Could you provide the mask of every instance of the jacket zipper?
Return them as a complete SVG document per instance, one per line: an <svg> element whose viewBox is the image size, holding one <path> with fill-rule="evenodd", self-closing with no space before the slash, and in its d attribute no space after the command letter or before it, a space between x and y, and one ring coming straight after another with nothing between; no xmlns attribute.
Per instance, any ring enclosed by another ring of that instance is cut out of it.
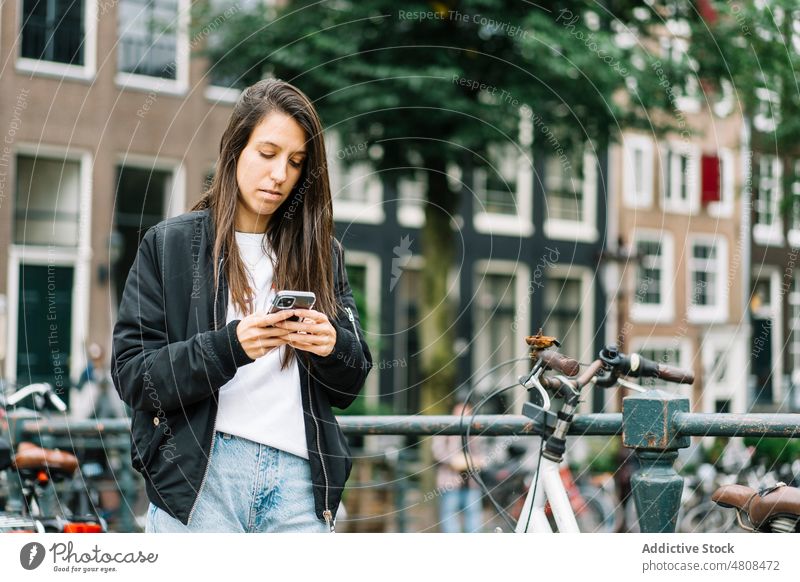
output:
<svg viewBox="0 0 800 582"><path fill-rule="evenodd" d="M329 483L327 471L322 453L321 446L319 427L313 408L310 371L309 367L306 367L308 383L307 383L309 403L309 407L315 428L317 449L322 467L325 484L324 507L323 516L329 528L331 533L335 533L335 525L333 519L332 513L329 508Z"/></svg>
<svg viewBox="0 0 800 582"><path fill-rule="evenodd" d="M348 318L350 321L356 338L360 343L360 340L355 321L352 311L350 307L345 306L345 310L346 310L348 314Z"/></svg>
<svg viewBox="0 0 800 582"><path fill-rule="evenodd" d="M206 481L211 464L211 459L213 455L214 444L214 440L216 432L217 418L217 414L214 415L214 425L212 431L208 460L203 477L194 502L190 511L187 521L187 525L191 524L192 517L198 503L202 489ZM215 291L213 307L214 330L218 330L217 307L217 289ZM217 281L219 281L219 276L221 273L223 259L221 255L219 262L218 277Z"/></svg>

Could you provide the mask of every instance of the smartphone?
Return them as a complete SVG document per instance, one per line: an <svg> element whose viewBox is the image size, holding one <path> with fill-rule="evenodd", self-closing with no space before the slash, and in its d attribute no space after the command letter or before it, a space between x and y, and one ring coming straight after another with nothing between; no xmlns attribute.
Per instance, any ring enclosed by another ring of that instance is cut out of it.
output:
<svg viewBox="0 0 800 582"><path fill-rule="evenodd" d="M301 309L312 309L316 300L316 295L312 292L285 290L277 293L273 300L269 313L273 314L284 310L296 308ZM286 321L299 321L299 316L292 316Z"/></svg>

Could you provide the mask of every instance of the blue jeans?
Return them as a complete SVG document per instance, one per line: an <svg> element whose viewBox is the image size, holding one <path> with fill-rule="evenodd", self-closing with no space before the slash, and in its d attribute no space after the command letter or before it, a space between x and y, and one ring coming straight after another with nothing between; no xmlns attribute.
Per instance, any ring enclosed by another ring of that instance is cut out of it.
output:
<svg viewBox="0 0 800 582"><path fill-rule="evenodd" d="M469 488L458 489L443 491L440 500L440 528L443 533L457 533L461 532L476 533L481 531L482 513L481 493L479 489ZM460 517L463 518L464 527L461 526Z"/></svg>
<svg viewBox="0 0 800 582"><path fill-rule="evenodd" d="M308 460L272 447L226 433L216 432L214 438L210 466L188 527L151 502L147 512L145 533L230 532L277 532L281 533L300 532L329 532L328 524L316 517L312 489L310 465Z"/></svg>

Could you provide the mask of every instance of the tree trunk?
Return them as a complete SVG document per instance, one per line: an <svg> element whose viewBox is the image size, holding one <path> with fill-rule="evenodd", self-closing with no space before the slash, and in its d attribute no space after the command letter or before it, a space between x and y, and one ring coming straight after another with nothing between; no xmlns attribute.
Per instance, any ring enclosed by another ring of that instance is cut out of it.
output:
<svg viewBox="0 0 800 582"><path fill-rule="evenodd" d="M421 356L424 379L421 398L423 414L446 414L450 412L456 377L454 346L453 304L448 295L448 275L453 265L454 245L454 235L452 223L457 207L457 195L450 191L446 173L446 160L442 157L431 156L424 159L427 170L427 204L425 208L425 224L422 231L422 251L425 263L422 275L421 334L422 352Z"/></svg>

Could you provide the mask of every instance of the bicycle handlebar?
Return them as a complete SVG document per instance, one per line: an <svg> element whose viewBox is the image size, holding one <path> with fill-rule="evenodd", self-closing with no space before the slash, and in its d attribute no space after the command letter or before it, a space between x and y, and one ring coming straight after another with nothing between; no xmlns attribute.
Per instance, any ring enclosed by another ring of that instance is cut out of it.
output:
<svg viewBox="0 0 800 582"><path fill-rule="evenodd" d="M52 386L47 383L33 383L18 390L6 398L6 406L14 406L28 396L35 394L46 395L49 400L58 411L63 412L67 411L67 406L55 393Z"/></svg>
<svg viewBox="0 0 800 582"><path fill-rule="evenodd" d="M694 373L690 370L686 370L653 361L643 357L639 353L634 353L629 355L620 354L620 363L618 369L624 375L635 377L650 377L657 378L674 383L692 384L694 381Z"/></svg>
<svg viewBox="0 0 800 582"><path fill-rule="evenodd" d="M578 361L574 359L554 351L547 350L535 353L531 357L541 362L544 366L568 376L576 376L580 370L580 365Z"/></svg>

